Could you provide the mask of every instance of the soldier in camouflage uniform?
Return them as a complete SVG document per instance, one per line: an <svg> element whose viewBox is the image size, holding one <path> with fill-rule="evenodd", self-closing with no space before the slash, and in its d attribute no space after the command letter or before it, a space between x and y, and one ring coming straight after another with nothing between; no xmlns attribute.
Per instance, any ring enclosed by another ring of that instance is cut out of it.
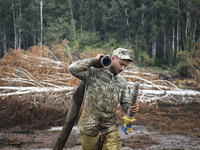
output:
<svg viewBox="0 0 200 150"><path fill-rule="evenodd" d="M105 55L99 53L96 57L80 60L73 63L69 66L69 70L73 76L74 76L85 82L86 86L85 95L85 101L82 113L78 123L78 127L81 133L81 143L83 150L101 150L102 148L105 150L121 150L121 141L119 133L119 127L116 114L116 107L119 103L125 112L127 112L131 98L130 91L127 81L122 77L119 73L124 70L127 65L132 61L129 55L130 51L122 48L119 48L114 51L111 59L112 63L108 69L104 67L100 68L91 67L100 61L101 57ZM139 110L137 102L135 105L131 107L131 111L135 112Z"/></svg>

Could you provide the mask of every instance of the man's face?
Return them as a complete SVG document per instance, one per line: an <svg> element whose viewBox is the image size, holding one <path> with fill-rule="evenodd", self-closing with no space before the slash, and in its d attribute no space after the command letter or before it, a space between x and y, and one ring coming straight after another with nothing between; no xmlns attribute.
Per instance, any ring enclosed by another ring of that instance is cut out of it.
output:
<svg viewBox="0 0 200 150"><path fill-rule="evenodd" d="M109 68L110 71L115 74L119 74L120 72L124 71L126 67L129 63L129 60L124 60L119 58L115 56L112 56L111 61L112 59L112 64Z"/></svg>

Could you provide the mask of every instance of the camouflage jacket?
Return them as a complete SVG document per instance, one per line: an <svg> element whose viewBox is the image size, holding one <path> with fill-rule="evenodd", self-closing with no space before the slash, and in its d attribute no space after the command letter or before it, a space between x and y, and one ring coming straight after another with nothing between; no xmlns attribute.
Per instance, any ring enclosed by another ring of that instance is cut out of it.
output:
<svg viewBox="0 0 200 150"><path fill-rule="evenodd" d="M86 83L85 96L85 100L83 110L80 118L78 124L78 128L83 132L90 135L96 136L100 130L102 134L107 133L111 131L119 129L118 124L116 113L116 106L120 103L124 111L127 112L129 105L128 103L131 99L130 90L127 81L120 75L115 75L105 68L95 68L91 66L98 62L96 58L90 58L88 59L80 60L71 64L69 67L69 71L70 71L72 75L82 80Z"/></svg>

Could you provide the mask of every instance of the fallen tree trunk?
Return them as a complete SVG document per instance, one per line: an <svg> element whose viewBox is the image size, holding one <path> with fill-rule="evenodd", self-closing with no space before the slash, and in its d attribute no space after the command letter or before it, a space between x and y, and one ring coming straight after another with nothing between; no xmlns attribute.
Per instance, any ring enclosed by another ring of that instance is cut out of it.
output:
<svg viewBox="0 0 200 150"><path fill-rule="evenodd" d="M66 143L69 136L73 127L79 113L79 112L83 99L85 87L85 83L83 82L81 82L74 94L71 102L69 110L67 116L66 120L59 136L53 149L54 150L62 150L64 148L65 144Z"/></svg>
<svg viewBox="0 0 200 150"><path fill-rule="evenodd" d="M196 96L200 95L200 92L191 90L186 90L180 89L182 90L140 90L140 93L143 94L158 95L170 95L185 96Z"/></svg>
<svg viewBox="0 0 200 150"><path fill-rule="evenodd" d="M0 93L0 96L4 97L7 96L16 95L20 95L29 93L34 92L59 92L69 91L73 90L73 87L65 86L55 87L57 88L53 87L8 87L2 86L1 88L0 86L0 90L15 90L15 92L5 93Z"/></svg>

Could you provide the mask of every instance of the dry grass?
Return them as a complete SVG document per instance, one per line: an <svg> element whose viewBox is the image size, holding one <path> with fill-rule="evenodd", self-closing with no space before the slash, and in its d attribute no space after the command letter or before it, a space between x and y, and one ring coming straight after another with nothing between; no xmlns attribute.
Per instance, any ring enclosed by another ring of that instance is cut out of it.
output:
<svg viewBox="0 0 200 150"><path fill-rule="evenodd" d="M20 127L24 128L35 129L44 129L48 128L52 126L58 126L63 125L68 109L69 103L63 99L59 101L57 101L57 103L53 102L53 98L49 95L44 94L37 97L33 97L32 95L26 95L22 97L16 96L11 96L4 99L0 99L0 128Z"/></svg>
<svg viewBox="0 0 200 150"><path fill-rule="evenodd" d="M137 124L146 125L154 127L154 129L160 132L165 133L182 134L194 136L200 136L199 126L200 122L200 103L195 103L176 105L169 104L165 104L159 103L156 109L151 106L147 106L146 104L140 104L140 109L139 113L136 114L137 122L136 121Z"/></svg>
<svg viewBox="0 0 200 150"><path fill-rule="evenodd" d="M3 86L7 85L12 86L12 84L14 84L13 86L17 84L22 84L18 82L20 81L10 82L9 83L9 79L23 79L29 81L31 76L32 80L33 78L39 82L43 82L45 80L52 80L48 82L58 81L62 80L64 78L66 78L65 75L67 76L68 72L68 64L63 62L63 64L58 64L57 65L58 61L53 61L52 57L50 53L46 54L45 55L46 51L45 50L41 50L39 46L34 46L29 49L29 50L25 52L24 50L19 49L15 51L15 50L10 49L8 53L5 54L4 58L0 60L0 68L1 72L0 73L0 77L8 79L7 81L3 80L1 80L0 85ZM19 86L33 86L31 85L26 83L25 85L16 85ZM57 85L60 85L59 82L53 84ZM44 55L49 57L40 57Z"/></svg>
<svg viewBox="0 0 200 150"><path fill-rule="evenodd" d="M49 95L44 94L35 98L35 97L31 95L27 95L22 97L14 96L9 97L5 99L0 99L0 118L1 122L0 124L0 128L6 128L13 127L22 126L34 129L44 129L50 126L56 126L63 125L70 103L70 97L60 97L60 100L55 103L54 98ZM159 104L155 108L154 106L150 106L144 103L140 103L140 111L135 115L136 119L135 124L149 126L153 127L153 129L162 133L184 134L194 136L200 136L199 128L200 120L200 104L196 103L177 105L163 104ZM117 113L120 125L122 125L123 121L122 117L125 115L120 106L117 109Z"/></svg>

